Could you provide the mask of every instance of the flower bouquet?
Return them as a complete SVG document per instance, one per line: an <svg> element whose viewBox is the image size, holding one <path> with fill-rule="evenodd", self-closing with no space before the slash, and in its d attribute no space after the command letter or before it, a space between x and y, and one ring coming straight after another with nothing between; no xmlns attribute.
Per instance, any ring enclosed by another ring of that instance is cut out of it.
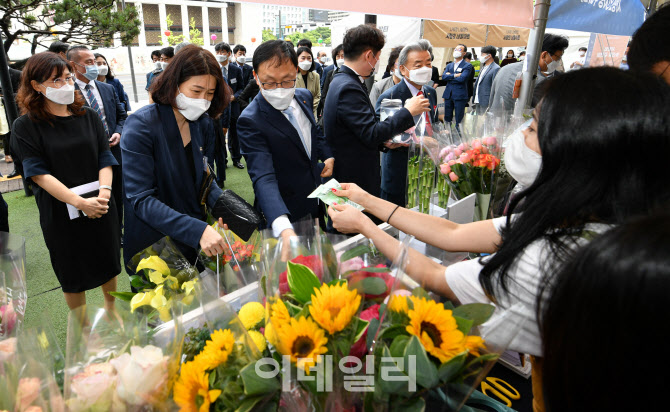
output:
<svg viewBox="0 0 670 412"><path fill-rule="evenodd" d="M0 233L0 341L9 338L17 336L22 324L25 312L27 298L25 274L25 241L22 237L5 233Z"/></svg>
<svg viewBox="0 0 670 412"><path fill-rule="evenodd" d="M148 311L151 320L157 314L161 322L166 322L172 319L171 311L177 301L189 307L193 302L195 286L198 280L198 272L184 257L168 237L164 237L154 244L134 256L128 264L128 268L136 275L130 276L131 286L138 292L111 292L110 294L122 300L130 302L130 306L132 313L139 308L149 307Z"/></svg>
<svg viewBox="0 0 670 412"><path fill-rule="evenodd" d="M84 307L71 311L68 324L64 395L68 411L121 411L166 410L170 403L169 397L181 357L183 331L178 321L168 332L162 334L163 340L155 339L156 331L149 327L145 317L133 315L119 305L113 310ZM172 317L178 320L180 315L174 307Z"/></svg>
<svg viewBox="0 0 670 412"><path fill-rule="evenodd" d="M210 258L201 250L198 259L205 267L204 275L213 276L217 279L219 296L223 296L258 280L262 271L260 252L262 247L263 237L259 231L254 232L246 242L229 230L220 227L216 221L212 226L223 237L225 244L224 253Z"/></svg>
<svg viewBox="0 0 670 412"><path fill-rule="evenodd" d="M430 213L431 199L434 191L436 174L435 163L432 158L434 155L434 150L437 134L443 130L443 126L439 123L433 124L427 124L424 116L421 116L417 124L412 133L412 137L408 152L407 191L407 208L411 209L415 208L422 213Z"/></svg>

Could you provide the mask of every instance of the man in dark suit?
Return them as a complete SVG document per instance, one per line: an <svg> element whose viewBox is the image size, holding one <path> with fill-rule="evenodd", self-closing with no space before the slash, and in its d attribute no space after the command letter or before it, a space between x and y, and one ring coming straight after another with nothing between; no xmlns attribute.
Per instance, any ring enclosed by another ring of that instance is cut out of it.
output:
<svg viewBox="0 0 670 412"><path fill-rule="evenodd" d="M325 214L317 199L311 199L307 197L321 182L320 178L332 176L334 161L331 152L313 117L311 93L304 89L296 89L298 58L293 48L286 41L276 40L263 43L255 50L253 64L256 82L260 85L261 93L249 105L240 116L238 126L242 152L247 162L249 175L253 183L256 198L255 207L265 215L268 226L272 228L275 236L295 236L291 223L305 217L320 218Z"/></svg>
<svg viewBox="0 0 670 412"><path fill-rule="evenodd" d="M460 44L455 49L453 55L455 60L447 65L441 79L446 80L445 90L443 96L445 103L445 122L452 122L455 113L455 121L456 125L460 124L464 116L466 105L469 99L467 84L470 75L474 69L472 65L464 60L464 56L467 51L467 46Z"/></svg>
<svg viewBox="0 0 670 412"><path fill-rule="evenodd" d="M145 91L149 89L151 83L152 77L161 72L162 72L162 66L160 62L161 55L160 50L154 50L151 54L151 60L154 65L154 69L150 72L146 74L146 84Z"/></svg>
<svg viewBox="0 0 670 412"><path fill-rule="evenodd" d="M481 67L479 76L474 86L474 98L473 102L479 115L483 113L489 108L491 91L493 82L500 68L501 67L494 62L494 58L497 52L496 48L492 46L486 46L481 49L480 58Z"/></svg>
<svg viewBox="0 0 670 412"><path fill-rule="evenodd" d="M414 116L415 124L423 115L428 123L432 124L439 121L437 109L437 92L428 85L432 83L432 67L431 58L432 48L428 40L423 39L405 46L400 53L398 60L398 66L404 79L380 95L375 105L376 115L379 119L381 103L384 99L400 99L403 103L415 96L424 96L430 101L430 111ZM381 198L401 206L406 207L408 152L407 145L390 150L382 155L381 186Z"/></svg>
<svg viewBox="0 0 670 412"><path fill-rule="evenodd" d="M67 58L73 67L76 78L75 83L75 88L80 90L86 101L87 105L96 111L101 119L109 138L110 150L118 162L118 166L113 167L112 193L114 197L119 217L119 222L123 222L123 195L122 172L122 161L121 150L119 145L124 124L128 116L113 86L96 80L98 73L94 53L85 46L74 46L67 51Z"/></svg>
<svg viewBox="0 0 670 412"><path fill-rule="evenodd" d="M390 141L394 136L415 125L413 117L429 110L429 100L422 96L417 96L407 100L404 107L392 117L382 122L378 122L364 82L366 78L373 76L379 65L380 54L385 42L383 33L377 28L367 25L360 25L347 31L343 40L344 63L333 77L326 100L323 117L326 138L333 152L336 162L333 177L341 183L355 183L374 196L379 196L381 183L379 151L400 147Z"/></svg>
<svg viewBox="0 0 670 412"><path fill-rule="evenodd" d="M216 57L222 68L223 76L228 79L228 84L231 88L233 92L231 99L231 111L230 128L228 131L228 148L234 166L240 169L245 168L241 161L241 157L239 142L237 132L237 121L240 115L241 111L239 103L237 99L244 89L243 70L235 64L230 64L231 61L232 51L228 43L222 42L215 46ZM225 153L217 153L217 180L222 177L220 170L226 167L226 157ZM224 144L221 148L225 148Z"/></svg>
<svg viewBox="0 0 670 412"><path fill-rule="evenodd" d="M241 45L236 45L233 50L235 64L242 69L243 77L243 90L247 86L250 80L253 76L253 68L249 65L246 64L246 50L245 46Z"/></svg>

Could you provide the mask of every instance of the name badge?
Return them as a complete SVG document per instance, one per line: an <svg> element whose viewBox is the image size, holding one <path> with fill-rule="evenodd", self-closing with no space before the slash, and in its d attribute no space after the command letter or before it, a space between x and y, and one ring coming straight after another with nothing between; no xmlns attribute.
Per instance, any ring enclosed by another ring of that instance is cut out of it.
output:
<svg viewBox="0 0 670 412"><path fill-rule="evenodd" d="M231 84L234 84L238 81L236 80L238 79L234 78L232 79L231 80Z"/></svg>
<svg viewBox="0 0 670 412"><path fill-rule="evenodd" d="M462 70L462 68L459 68L455 71L457 72L461 72Z"/></svg>

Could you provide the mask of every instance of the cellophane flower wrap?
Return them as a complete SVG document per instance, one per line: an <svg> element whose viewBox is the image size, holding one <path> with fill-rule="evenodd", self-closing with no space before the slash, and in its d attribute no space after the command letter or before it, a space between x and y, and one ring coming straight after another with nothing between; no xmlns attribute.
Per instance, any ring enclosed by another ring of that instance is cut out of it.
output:
<svg viewBox="0 0 670 412"><path fill-rule="evenodd" d="M138 292L111 292L110 294L122 300L130 302L131 313L139 310L148 315L150 320L155 324L170 321L172 317L172 311L178 304L186 307L178 310L187 311L194 303L196 284L199 278L197 269L192 265L188 261L168 237L164 237L149 247L135 255L127 264L128 268L134 275L130 276L131 285Z"/></svg>
<svg viewBox="0 0 670 412"><path fill-rule="evenodd" d="M4 232L0 232L0 341L17 336L21 328L25 312L27 300L27 294L25 272L25 239L20 236L14 235ZM0 348L0 360L3 356L2 351Z"/></svg>
<svg viewBox="0 0 670 412"><path fill-rule="evenodd" d="M266 257L271 255L266 286L266 326L264 331L270 353L282 368L282 402L296 402L296 395L303 402L305 392L310 395L312 407L318 410L343 410L362 406L362 391L350 390L352 386L364 387L368 376L361 360L367 352L366 339L369 321L367 317L377 311L380 303L391 289L393 269L390 262L367 243L363 246L344 242L347 238L328 235L316 231L314 238L296 237L286 241L279 240L272 250L266 252Z"/></svg>
<svg viewBox="0 0 670 412"><path fill-rule="evenodd" d="M407 208L417 210L423 213L430 213L431 200L435 189L436 179L436 172L435 163L431 156L434 156L433 144L436 140L434 137L443 126L439 123L431 124L426 122L425 117L421 116L411 134L411 139L408 150L407 189Z"/></svg>
<svg viewBox="0 0 670 412"><path fill-rule="evenodd" d="M495 306L487 304L470 304L455 306L449 301L443 303L405 274L396 278L390 294L379 308L378 320L372 320L370 327L378 332L373 336L368 336L375 359L375 391L366 394L365 411L411 410L459 411L472 392L519 331L523 317L513 314L519 312L518 307L493 319ZM487 325L486 334L482 335L480 325Z"/></svg>
<svg viewBox="0 0 670 412"><path fill-rule="evenodd" d="M216 256L209 257L201 250L198 258L205 268L204 275L216 277L218 283L217 292L223 296L259 280L263 270L263 266L260 257L263 240L261 232L257 231L253 233L248 241L243 240L232 231L220 227L216 221L212 226L224 239L224 253Z"/></svg>
<svg viewBox="0 0 670 412"><path fill-rule="evenodd" d="M277 410L280 384L278 378L261 378L256 371L256 362L260 360L263 352L257 348L265 343L261 333L255 330L254 337L237 315L234 309L214 292L215 287L213 278L205 278L199 289L201 307L184 315L182 319L187 330L184 346L183 360L173 392L173 400L180 411L206 410L221 411L246 410ZM264 307L261 312L257 317L264 318ZM259 324L249 325L250 331Z"/></svg>
<svg viewBox="0 0 670 412"><path fill-rule="evenodd" d="M120 302L113 310L91 307L82 307L71 312L68 321L68 326L64 394L66 405L69 411L121 411L166 410L171 406L170 396L176 376L181 357L181 351L184 333L180 323L181 306L177 305L170 310L174 320L155 329L143 314L137 313L131 314Z"/></svg>

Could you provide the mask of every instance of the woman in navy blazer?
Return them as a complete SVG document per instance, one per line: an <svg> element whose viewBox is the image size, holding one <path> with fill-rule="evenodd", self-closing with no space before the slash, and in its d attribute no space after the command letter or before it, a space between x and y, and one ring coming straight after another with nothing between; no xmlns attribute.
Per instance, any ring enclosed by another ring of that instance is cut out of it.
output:
<svg viewBox="0 0 670 412"><path fill-rule="evenodd" d="M101 54L95 52L96 65L98 66L99 74L97 80L101 82L104 82L114 87L121 102L124 106L126 112L131 111L128 94L125 91L123 86L119 80L115 78L109 65L105 57Z"/></svg>
<svg viewBox="0 0 670 412"><path fill-rule="evenodd" d="M187 259L194 263L199 246L208 256L223 252L224 241L218 233L205 222L206 214L205 207L199 202L199 195L205 175L205 162L213 157L213 137L214 131L210 117L216 118L224 111L230 99L230 92L226 86L217 62L212 53L194 45L189 45L180 50L162 74L151 86L150 92L155 103L142 108L128 118L121 145L124 161L123 177L125 189L125 204L124 259L126 263L136 254L166 235L171 238ZM223 191L213 181L205 203L212 207Z"/></svg>

